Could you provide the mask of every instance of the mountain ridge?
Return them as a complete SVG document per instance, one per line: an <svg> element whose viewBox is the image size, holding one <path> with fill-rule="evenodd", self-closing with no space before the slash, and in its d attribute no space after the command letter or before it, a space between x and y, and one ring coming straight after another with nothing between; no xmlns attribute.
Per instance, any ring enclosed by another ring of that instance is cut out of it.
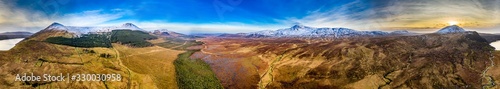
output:
<svg viewBox="0 0 500 89"><path fill-rule="evenodd" d="M254 36L263 37L261 36L270 37L330 37L339 38L354 37L367 36L371 37L376 36L395 35L397 34L401 35L408 34L415 34L404 30L391 32L375 31L359 31L347 28L318 28L301 25L294 25L293 27L275 30L265 30L254 32L249 33L246 37L256 37Z"/></svg>
<svg viewBox="0 0 500 89"><path fill-rule="evenodd" d="M457 33L465 32L467 31L457 25L450 25L452 26L448 26L444 28L443 28L440 30L434 33L442 34L455 33Z"/></svg>
<svg viewBox="0 0 500 89"><path fill-rule="evenodd" d="M106 26L100 27L94 26L96 27L90 26L66 26L62 24L55 22L53 23L44 29L42 30L56 30L67 31L71 33L74 33L79 36L80 35L84 34L88 34L104 32L110 32L113 30L120 30L124 29L135 30L145 31L144 30L131 23L125 23L119 26Z"/></svg>
<svg viewBox="0 0 500 89"><path fill-rule="evenodd" d="M12 39L19 38L25 38L30 36L34 33L26 32L3 32L5 33L0 33L0 40Z"/></svg>

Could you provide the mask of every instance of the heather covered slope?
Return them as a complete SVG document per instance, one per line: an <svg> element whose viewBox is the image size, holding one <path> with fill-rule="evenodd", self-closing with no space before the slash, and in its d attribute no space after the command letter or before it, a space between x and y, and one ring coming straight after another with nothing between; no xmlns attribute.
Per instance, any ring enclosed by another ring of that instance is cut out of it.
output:
<svg viewBox="0 0 500 89"><path fill-rule="evenodd" d="M40 41L28 39L18 43L15 47L8 51L0 53L0 73L0 88L71 88L126 88L130 85L126 83L131 81L126 68L119 65L116 56L116 52L108 48L78 48L60 45L56 45ZM89 73L97 73L102 74L113 73L122 75L123 80L120 82L53 82L46 82L42 81L38 82L19 82L14 81L16 74L22 74L25 73L34 73L34 75L42 76L44 74L58 75L60 73L66 74ZM108 54L113 56L106 58L98 56L101 54Z"/></svg>
<svg viewBox="0 0 500 89"><path fill-rule="evenodd" d="M135 89L171 89L196 87L199 88L222 88L218 80L210 69L210 66L201 61L190 61L195 59L189 59L190 53L184 52L187 50L192 51L191 46L195 46L203 44L194 40L180 40L166 39L160 35L155 35L142 31L120 29L107 32L102 32L87 34L77 34L70 31L64 26L55 23L45 29L40 31L20 42L16 46L10 50L0 52L0 83L0 88L92 88L105 89L103 88L120 89L130 88ZM16 74L22 74L24 73L34 73L34 75L53 74L58 74L60 73L72 75L77 74L120 74L122 81L92 81L78 82L74 81L56 82L24 82L14 81Z"/></svg>
<svg viewBox="0 0 500 89"><path fill-rule="evenodd" d="M219 39L213 38L204 40L205 44L201 52L195 54L191 57L201 58L211 65L217 76L226 88L250 87L273 88L295 88L299 87L306 88L384 88L382 89L394 88L480 88L489 83L483 75L483 73L490 65L490 53L494 48L489 45L487 41L475 32L465 32L463 33L441 34L431 34L412 36L401 36L366 38L361 38L339 39L331 41L287 39L269 39L225 38Z"/></svg>
<svg viewBox="0 0 500 89"><path fill-rule="evenodd" d="M109 88L113 89L136 88L145 88L149 89L160 88L164 89L169 88L176 89L177 85L175 75L175 69L172 63L181 51L171 50L156 46L140 47L134 47L138 45L122 42L114 43L112 47L88 47L84 48L66 44L56 44L50 42L58 42L62 40L57 40L49 42L47 39L54 38L65 38L71 40L78 38L75 34L65 30L53 29L48 28L36 33L17 44L11 50L0 53L0 77L0 88L88 88L96 88L100 89ZM14 81L16 74L22 74L25 73L34 73L34 75L52 74L53 75L61 73L70 75L79 74L120 74L122 81L92 81L78 82L74 81L56 82L22 82ZM129 42L140 41L139 43L149 43L146 38L141 38L146 36L150 38L156 38L156 37L143 32L136 33L123 30L119 30L123 33L116 33L115 36L122 34L129 37L136 37L131 40L123 40L119 39L115 41L125 41ZM95 36L85 38L84 42L104 43L96 41ZM110 37L105 34L90 34L93 35L103 35L102 40L106 40ZM108 44L111 44L108 39Z"/></svg>

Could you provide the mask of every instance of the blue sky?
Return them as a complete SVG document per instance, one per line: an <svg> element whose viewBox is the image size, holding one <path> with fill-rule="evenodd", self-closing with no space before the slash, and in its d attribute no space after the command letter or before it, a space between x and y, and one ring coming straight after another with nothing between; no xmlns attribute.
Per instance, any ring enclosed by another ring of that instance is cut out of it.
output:
<svg viewBox="0 0 500 89"><path fill-rule="evenodd" d="M301 24L316 27L344 27L359 30L380 30L385 31L404 30L408 30L416 32L432 32L447 25L450 21L458 22L462 26L474 30L486 32L497 32L496 28L500 28L499 6L500 0L427 0L423 1L407 0L0 0L0 28L5 30L0 30L0 32L11 31L27 31L36 32L53 22L58 22L70 26L100 26L119 25L128 22L133 23L140 27L148 30L165 29L186 33L226 33L249 32L263 30L272 30L289 27L295 24Z"/></svg>
<svg viewBox="0 0 500 89"><path fill-rule="evenodd" d="M193 23L205 23L232 22L270 24L277 23L274 19L285 19L289 17L301 18L307 15L313 11L322 11L351 2L350 0L343 1L327 0L303 1L305 0L286 0L282 1L274 0L209 0L73 0L45 0L49 1L42 4L33 3L41 0L33 0L29 1L25 0L20 0L15 2L16 7L18 7L36 11L40 11L52 15L60 15L83 12L85 11L102 10L102 13L118 14L118 10L124 10L133 12L135 14L128 14L116 20L130 20L130 19L142 21L156 20L172 22ZM50 9L45 10L44 6L51 6L50 1L57 2L57 9Z"/></svg>

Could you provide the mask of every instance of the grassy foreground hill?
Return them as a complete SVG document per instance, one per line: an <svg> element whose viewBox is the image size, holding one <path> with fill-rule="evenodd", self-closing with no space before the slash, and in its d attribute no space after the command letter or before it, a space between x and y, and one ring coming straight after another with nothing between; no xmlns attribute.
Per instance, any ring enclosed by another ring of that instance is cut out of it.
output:
<svg viewBox="0 0 500 89"><path fill-rule="evenodd" d="M144 89L175 89L180 88L184 89L189 88L222 88L221 84L210 69L209 65L198 59L190 59L189 57L195 50L188 50L189 47L203 44L193 40L187 40L175 38L170 39L158 38L158 37L142 31L124 30L115 30L110 33L90 34L84 34L80 36L75 36L75 34L64 30L43 30L35 34L19 43L11 50L0 53L0 65L4 66L0 69L0 76L4 76L0 80L0 88L102 88L117 88L121 89L125 88ZM13 81L14 75L22 73L33 73L37 75L62 73L71 75L84 73L99 74L120 74L122 77L122 81L84 82L77 82L73 81L67 82L23 82ZM163 45L158 46L153 45L158 43ZM164 46L169 44L171 47Z"/></svg>
<svg viewBox="0 0 500 89"><path fill-rule="evenodd" d="M0 88L97 88L101 89L108 88L116 89L133 88L144 88L151 89L156 88L167 89L176 89L177 87L173 62L181 51L171 50L156 46L146 45L142 45L149 42L145 40L155 39L156 37L143 32L129 31L120 31L115 33L117 37L137 37L138 39L129 40L123 39L116 39L112 41L122 44L116 44L114 42L110 48L111 42L109 35L98 35L96 34L77 37L74 34L64 30L43 30L22 41L9 51L0 52L0 66L1 64L0 73ZM34 75L52 74L53 75L61 73L70 75L79 74L119 74L123 77L121 81L94 81L78 82L74 81L56 82L24 82L14 81L16 74L22 74L25 73L34 73ZM103 54L108 56L102 56Z"/></svg>
<svg viewBox="0 0 500 89"><path fill-rule="evenodd" d="M19 43L11 50L5 52L1 52L0 65L2 65L0 72L1 77L0 88L71 88L127 88L128 86L127 82L134 81L129 79L129 76L125 68L117 64L115 57L109 58L105 58L99 57L99 54L109 54L113 55L116 54L112 49L99 47L91 48L79 48L61 45L57 45L35 40L28 39ZM118 74L122 75L123 80L119 82L46 82L42 81L38 82L24 82L14 81L16 74L22 74L24 73L34 73L34 75L42 76L44 74L48 74L55 75L60 73L67 74L95 73L100 74ZM91 53L85 50L91 50L96 53Z"/></svg>

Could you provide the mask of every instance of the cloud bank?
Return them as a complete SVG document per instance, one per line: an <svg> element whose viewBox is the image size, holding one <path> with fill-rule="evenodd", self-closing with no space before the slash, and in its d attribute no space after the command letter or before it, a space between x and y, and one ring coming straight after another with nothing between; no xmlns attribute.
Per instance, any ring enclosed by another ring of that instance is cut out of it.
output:
<svg viewBox="0 0 500 89"><path fill-rule="evenodd" d="M500 32L500 31L492 31L493 29L497 29L500 24L500 0L389 0L379 1L357 0L350 3L340 6L340 8L333 8L325 12L315 12L303 18L291 18L280 21L284 23L301 23L307 25L319 27L346 27L361 30L384 30L388 31L399 30L408 30L416 32L432 32L439 28L447 26L449 21L455 21L462 27L474 29L478 31L493 32Z"/></svg>
<svg viewBox="0 0 500 89"><path fill-rule="evenodd" d="M149 30L164 29L186 33L227 33L250 32L264 30L273 30L281 28L285 28L298 23L309 26L316 27L339 27L350 28L358 30L381 30L386 31L403 30L407 30L415 32L433 32L440 28L447 26L447 22L452 21L456 21L461 26L469 30L492 33L500 33L500 23L500 0L426 0L422 1L410 0L356 0L351 2L339 4L339 6L333 6L334 4L315 9L311 9L305 12L307 16L302 16L286 15L289 17L275 18L271 18L276 22L258 24L259 22L248 23L235 21L233 22L204 22L200 23L180 22L169 22L169 19L146 20L129 18L143 14L131 9L104 9L88 10L66 13L51 13L44 11L31 10L28 8L21 8L12 3L8 3L0 0L0 32L21 31L37 32L54 22L58 22L68 26L106 26L119 25L130 22L135 24L142 28ZM259 15L267 15L259 12L252 12L253 10L246 10L237 6L233 6L235 12L241 11L245 11L249 13L259 13ZM250 2L245 1L240 4L242 6ZM214 8L207 8L204 12L208 12ZM226 15L232 15L229 11ZM246 18L251 18L249 14ZM272 12L272 8L271 10L267 12Z"/></svg>

